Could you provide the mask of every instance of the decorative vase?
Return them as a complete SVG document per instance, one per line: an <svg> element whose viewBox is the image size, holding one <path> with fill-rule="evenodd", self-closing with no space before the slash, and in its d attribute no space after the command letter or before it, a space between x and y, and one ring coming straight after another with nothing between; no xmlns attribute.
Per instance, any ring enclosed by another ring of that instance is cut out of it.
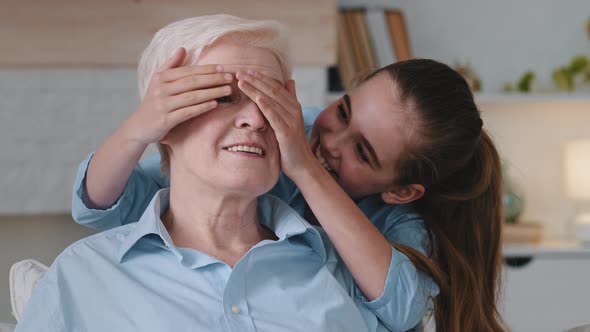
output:
<svg viewBox="0 0 590 332"><path fill-rule="evenodd" d="M516 223L521 215L524 209L524 195L520 185L512 176L508 174L506 165L503 165L503 186L502 201L504 209L504 216L505 222L510 223Z"/></svg>

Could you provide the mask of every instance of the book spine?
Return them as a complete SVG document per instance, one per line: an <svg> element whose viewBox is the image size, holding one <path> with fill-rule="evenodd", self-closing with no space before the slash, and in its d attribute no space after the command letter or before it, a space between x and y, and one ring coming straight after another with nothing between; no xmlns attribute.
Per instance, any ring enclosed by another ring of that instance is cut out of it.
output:
<svg viewBox="0 0 590 332"><path fill-rule="evenodd" d="M412 58L409 42L408 35L403 14L397 10L386 10L385 13L386 20L391 42L392 43L396 59L399 61L407 60Z"/></svg>

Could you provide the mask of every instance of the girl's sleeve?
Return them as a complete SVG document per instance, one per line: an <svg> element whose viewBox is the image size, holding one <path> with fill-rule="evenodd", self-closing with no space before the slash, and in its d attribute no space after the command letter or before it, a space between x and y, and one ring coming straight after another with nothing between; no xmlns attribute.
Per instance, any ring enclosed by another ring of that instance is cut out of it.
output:
<svg viewBox="0 0 590 332"><path fill-rule="evenodd" d="M302 110L305 125L311 127L315 121L318 116L324 109L323 107L313 106L309 107L303 107Z"/></svg>
<svg viewBox="0 0 590 332"><path fill-rule="evenodd" d="M107 209L93 209L88 207L87 203L85 183L87 169L93 154L92 152L80 163L73 188L72 199L72 217L79 224L101 231L109 229L133 222L137 222L153 197L158 190L168 186L168 177L160 173L160 158L159 154L155 154L141 161L134 169L128 180L124 192L112 206Z"/></svg>
<svg viewBox="0 0 590 332"><path fill-rule="evenodd" d="M378 317L385 326L391 331L406 331L418 325L422 320L426 313L432 309L432 300L439 292L438 286L429 275L417 269L407 256L392 246L392 257L387 275L383 295L372 301L368 301L357 286L355 291L361 302ZM430 246L425 226L421 218L414 214L396 216L389 216L388 228L384 230L384 234L391 242L405 244L425 254Z"/></svg>

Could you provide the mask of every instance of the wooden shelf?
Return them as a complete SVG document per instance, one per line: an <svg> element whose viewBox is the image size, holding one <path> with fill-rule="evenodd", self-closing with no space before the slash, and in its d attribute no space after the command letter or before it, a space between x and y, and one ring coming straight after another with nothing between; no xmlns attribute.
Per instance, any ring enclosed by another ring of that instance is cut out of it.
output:
<svg viewBox="0 0 590 332"><path fill-rule="evenodd" d="M557 102L561 103L566 102L579 102L590 103L590 92L574 92L572 93L545 93L547 94L535 93L528 94L520 93L479 93L475 94L475 99L477 103L484 104L513 103L538 103ZM345 92L330 92L326 94L325 100L327 104L341 97Z"/></svg>
<svg viewBox="0 0 590 332"><path fill-rule="evenodd" d="M576 241L541 241L543 242L528 244L503 244L503 256L507 258L512 257L535 256L535 257L544 256L556 257L555 256L565 257L573 255L582 255L590 257L590 246L585 246L581 243Z"/></svg>
<svg viewBox="0 0 590 332"><path fill-rule="evenodd" d="M590 92L573 92L569 93L565 92L559 93L529 93L531 94L523 93L479 93L475 94L475 98L476 102L485 104L498 103L521 103L552 102L590 102Z"/></svg>
<svg viewBox="0 0 590 332"><path fill-rule="evenodd" d="M294 62L299 65L330 65L335 63L336 15L336 0L317 1L313 0L291 1L257 0L179 1L148 1L126 0L85 1L67 0L43 1L33 0L11 0L3 2L0 14L0 43L3 47L0 53L0 67L55 66L101 67L136 66L142 50L146 47L156 31L174 21L193 16L225 13L253 19L273 19L282 22L289 28Z"/></svg>

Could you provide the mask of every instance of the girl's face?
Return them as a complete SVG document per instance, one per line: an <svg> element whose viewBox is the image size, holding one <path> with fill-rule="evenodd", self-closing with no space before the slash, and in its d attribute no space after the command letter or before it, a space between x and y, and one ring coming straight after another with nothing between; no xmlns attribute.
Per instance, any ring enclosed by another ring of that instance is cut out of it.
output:
<svg viewBox="0 0 590 332"><path fill-rule="evenodd" d="M396 93L397 87L385 73L381 73L353 89L349 94L330 104L317 118L313 126L311 137L311 146L315 155L350 197L356 200L372 194L394 190L395 166L412 133L415 122L411 117L411 113L400 101Z"/></svg>

